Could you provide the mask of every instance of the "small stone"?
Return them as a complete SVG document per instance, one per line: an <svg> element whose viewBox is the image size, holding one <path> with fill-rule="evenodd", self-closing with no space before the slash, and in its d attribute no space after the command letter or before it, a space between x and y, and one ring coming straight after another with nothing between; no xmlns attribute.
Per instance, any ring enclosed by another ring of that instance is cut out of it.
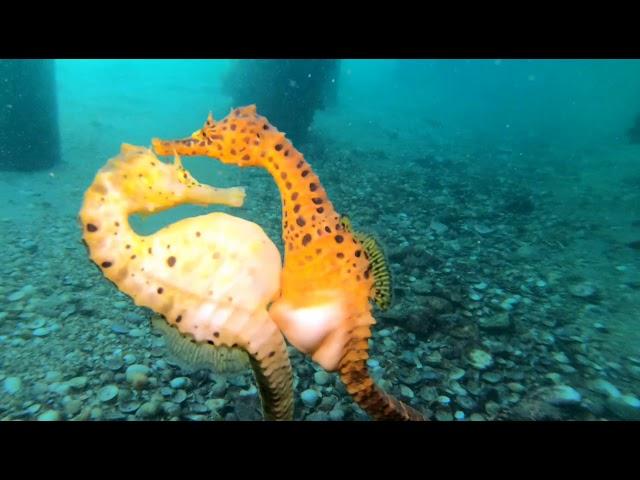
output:
<svg viewBox="0 0 640 480"><path fill-rule="evenodd" d="M509 313L505 312L489 317L483 317L479 319L478 323L480 328L487 331L500 332L508 331L511 327L511 321Z"/></svg>
<svg viewBox="0 0 640 480"><path fill-rule="evenodd" d="M76 399L69 401L64 407L65 414L68 416L73 416L80 412L82 408L82 403L79 399Z"/></svg>
<svg viewBox="0 0 640 480"><path fill-rule="evenodd" d="M44 380L49 383L60 382L63 378L62 374L58 371L49 371L45 374L45 378Z"/></svg>
<svg viewBox="0 0 640 480"><path fill-rule="evenodd" d="M327 421L329 418L327 414L323 412L319 411L318 412L314 412L308 415L307 415L305 419L311 421Z"/></svg>
<svg viewBox="0 0 640 480"><path fill-rule="evenodd" d="M607 408L619 418L623 420L636 421L640 420L640 400L634 396L630 395L623 395L618 397L609 397L606 402Z"/></svg>
<svg viewBox="0 0 640 480"><path fill-rule="evenodd" d="M226 405L226 400L221 398L217 398L215 399L210 399L205 402L205 405L209 410L213 412L217 412L221 409Z"/></svg>
<svg viewBox="0 0 640 480"><path fill-rule="evenodd" d="M232 377L228 380L230 384L237 387L244 388L247 386L247 382L245 376L243 375L237 375L233 377Z"/></svg>
<svg viewBox="0 0 640 480"><path fill-rule="evenodd" d="M475 368L479 370L483 370L488 368L493 365L493 358L490 353L479 349L475 349L470 352L469 357L469 361L471 365Z"/></svg>
<svg viewBox="0 0 640 480"><path fill-rule="evenodd" d="M482 295L477 292L473 291L471 291L469 295L469 298L474 301L479 301L483 298Z"/></svg>
<svg viewBox="0 0 640 480"><path fill-rule="evenodd" d="M105 364L108 369L113 371L117 371L121 369L124 365L123 360L119 357L111 356L106 359L106 360Z"/></svg>
<svg viewBox="0 0 640 480"><path fill-rule="evenodd" d="M129 336L134 338L138 338L143 336L144 334L144 332L140 329L135 328L129 331Z"/></svg>
<svg viewBox="0 0 640 480"><path fill-rule="evenodd" d="M119 408L122 413L132 414L136 412L140 407L142 403L135 401L126 401L121 403Z"/></svg>
<svg viewBox="0 0 640 480"><path fill-rule="evenodd" d="M437 399L438 403L442 404L443 405L449 405L451 401L451 400L448 396L442 395L440 396L438 396Z"/></svg>
<svg viewBox="0 0 640 480"><path fill-rule="evenodd" d="M458 380L462 379L465 375L466 371L460 368L454 368L448 375L451 380Z"/></svg>
<svg viewBox="0 0 640 480"><path fill-rule="evenodd" d="M402 396L408 399L413 399L415 395L414 394L414 393L409 387L405 385L401 385L400 388L400 392Z"/></svg>
<svg viewBox="0 0 640 480"><path fill-rule="evenodd" d="M41 337L48 335L50 332L50 330L49 329L45 327L35 329L32 333L34 335L32 336Z"/></svg>
<svg viewBox="0 0 640 480"><path fill-rule="evenodd" d="M33 286L28 284L19 290L11 294L7 297L8 300L12 302L22 300L26 296L31 294L36 290Z"/></svg>
<svg viewBox="0 0 640 480"><path fill-rule="evenodd" d="M556 385L545 390L542 397L549 403L556 406L568 406L580 404L582 398L581 394L573 388L567 385Z"/></svg>
<svg viewBox="0 0 640 480"><path fill-rule="evenodd" d="M454 413L454 418L459 421L461 421L465 419L465 413L462 411L459 410Z"/></svg>
<svg viewBox="0 0 640 480"><path fill-rule="evenodd" d="M150 370L147 366L140 364L133 364L128 367L126 371L125 376L126 380L130 383L136 388L140 388L148 383L148 375Z"/></svg>
<svg viewBox="0 0 640 480"><path fill-rule="evenodd" d="M181 407L177 404L172 402L163 402L161 405L162 411L168 415L174 417L179 415L181 411Z"/></svg>
<svg viewBox="0 0 640 480"><path fill-rule="evenodd" d="M46 410L48 411L44 412L37 417L38 422L39 421L60 421L62 418L59 412L55 410Z"/></svg>
<svg viewBox="0 0 640 480"><path fill-rule="evenodd" d="M569 292L574 296L580 298L586 299L590 299L596 297L598 292L597 287L593 284L589 282L583 282L569 286Z"/></svg>
<svg viewBox="0 0 640 480"><path fill-rule="evenodd" d="M68 383L72 389L80 390L85 388L88 382L88 378L85 376L78 376L80 377L75 377L68 381Z"/></svg>
<svg viewBox="0 0 640 480"><path fill-rule="evenodd" d="M374 359L368 359L366 362L368 368L373 369L377 369L380 365L379 361Z"/></svg>
<svg viewBox="0 0 640 480"><path fill-rule="evenodd" d="M316 406L320 400L320 394L315 390L311 389L307 389L301 393L300 397L305 406L312 408Z"/></svg>
<svg viewBox="0 0 640 480"><path fill-rule="evenodd" d="M552 355L553 359L562 364L568 364L570 361L566 354L563 352L557 352Z"/></svg>
<svg viewBox="0 0 640 480"><path fill-rule="evenodd" d="M443 410L437 410L435 414L435 416L436 420L441 421L453 421L454 418L451 412Z"/></svg>
<svg viewBox="0 0 640 480"><path fill-rule="evenodd" d="M124 320L128 322L139 324L144 322L145 321L145 317L141 315L136 313L129 312L124 315Z"/></svg>
<svg viewBox="0 0 640 480"><path fill-rule="evenodd" d="M189 379L186 377L176 377L170 381L170 384L171 388L175 389L179 389L184 388L188 385Z"/></svg>
<svg viewBox="0 0 640 480"><path fill-rule="evenodd" d="M111 330L113 333L120 334L124 334L122 335L129 333L129 329L127 327L120 324L114 324L111 326Z"/></svg>
<svg viewBox="0 0 640 480"><path fill-rule="evenodd" d="M518 393L522 393L526 390L525 386L519 383L513 382L507 383L507 387L513 392Z"/></svg>
<svg viewBox="0 0 640 480"><path fill-rule="evenodd" d="M469 417L470 421L484 421L486 420L484 416L478 413L474 413Z"/></svg>
<svg viewBox="0 0 640 480"><path fill-rule="evenodd" d="M437 397L437 388L428 386L424 386L420 389L419 394L420 398L427 402L433 402Z"/></svg>
<svg viewBox="0 0 640 480"><path fill-rule="evenodd" d="M37 403L31 405L25 410L28 415L34 415L40 410L41 406L41 404Z"/></svg>
<svg viewBox="0 0 640 480"><path fill-rule="evenodd" d="M179 391L178 389L173 399L174 402L180 404L184 402L187 398L187 392L184 390L180 389Z"/></svg>
<svg viewBox="0 0 640 480"><path fill-rule="evenodd" d="M118 387L114 385L108 385L101 388L98 393L98 397L101 402L105 403L110 402L116 399L118 395L119 391Z"/></svg>
<svg viewBox="0 0 640 480"><path fill-rule="evenodd" d="M590 383L590 387L591 389L608 397L619 397L622 395L619 389L609 382L603 379L598 379Z"/></svg>
<svg viewBox="0 0 640 480"><path fill-rule="evenodd" d="M431 365L438 365L442 362L442 357L441 355L437 350L426 357L425 362Z"/></svg>
<svg viewBox="0 0 640 480"><path fill-rule="evenodd" d="M335 408L329 412L329 419L333 421L341 421L344 419L345 413L341 408Z"/></svg>
<svg viewBox="0 0 640 480"><path fill-rule="evenodd" d="M125 354L123 358L125 363L128 365L131 365L135 363L137 359L135 355L131 354Z"/></svg>
<svg viewBox="0 0 640 480"><path fill-rule="evenodd" d="M392 335L392 331L389 329L383 329L378 332L378 334L379 336L384 338Z"/></svg>
<svg viewBox="0 0 640 480"><path fill-rule="evenodd" d="M152 418L157 415L159 408L159 404L156 402L145 402L140 406L136 412L136 417L143 419L148 419Z"/></svg>
<svg viewBox="0 0 640 480"><path fill-rule="evenodd" d="M330 382L331 378L331 377L327 372L323 371L318 371L314 373L314 379L315 383L322 386L325 385Z"/></svg>
<svg viewBox="0 0 640 480"><path fill-rule="evenodd" d="M211 386L210 391L210 392L213 397L217 397L219 398L224 396L226 392L227 388L226 381L217 381Z"/></svg>
<svg viewBox="0 0 640 480"><path fill-rule="evenodd" d="M22 386L22 380L18 377L7 377L4 381L3 385L4 389L8 394L13 395L17 393L21 390Z"/></svg>
<svg viewBox="0 0 640 480"><path fill-rule="evenodd" d="M485 411L489 417L496 417L500 412L501 407L498 403L491 401L490 401L485 404Z"/></svg>
<svg viewBox="0 0 640 480"><path fill-rule="evenodd" d="M502 379L502 375L499 374L494 372L487 372L482 375L482 379L489 383L494 384L495 384L499 383Z"/></svg>

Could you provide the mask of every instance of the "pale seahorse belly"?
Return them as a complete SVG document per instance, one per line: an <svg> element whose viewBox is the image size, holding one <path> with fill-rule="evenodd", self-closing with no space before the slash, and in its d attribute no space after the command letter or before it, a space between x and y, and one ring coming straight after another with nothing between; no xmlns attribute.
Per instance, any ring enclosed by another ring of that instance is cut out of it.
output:
<svg viewBox="0 0 640 480"><path fill-rule="evenodd" d="M131 275L118 286L133 297L136 304L150 308L166 317L167 322L177 327L180 332L193 336L196 341L248 348L247 342L252 341L251 351L259 350L260 339L265 338L278 327L257 312L263 312L279 290L281 265L280 255L274 244L256 224L222 213L212 214L185 219L169 226L146 238L145 249L135 267L128 269Z"/></svg>

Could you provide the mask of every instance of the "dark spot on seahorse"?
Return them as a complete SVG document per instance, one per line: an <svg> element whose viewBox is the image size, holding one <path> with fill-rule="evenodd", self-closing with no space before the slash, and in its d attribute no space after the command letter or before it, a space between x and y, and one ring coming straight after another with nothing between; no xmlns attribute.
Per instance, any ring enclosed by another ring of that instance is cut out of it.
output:
<svg viewBox="0 0 640 480"><path fill-rule="evenodd" d="M196 232L196 236L199 237L201 236L201 232L197 231L199 232Z"/></svg>
<svg viewBox="0 0 640 480"><path fill-rule="evenodd" d="M108 268L112 266L112 262L108 261L105 261L101 263L101 266L104 268Z"/></svg>
<svg viewBox="0 0 640 480"><path fill-rule="evenodd" d="M213 335L216 339L217 338L220 336L220 333L216 331L216 332L213 333Z"/></svg>
<svg viewBox="0 0 640 480"><path fill-rule="evenodd" d="M95 232L99 229L93 224L89 223L88 225L87 223L87 230L90 232Z"/></svg>
<svg viewBox="0 0 640 480"><path fill-rule="evenodd" d="M132 260L136 258L136 255L135 254L131 256L130 259Z"/></svg>
<svg viewBox="0 0 640 480"><path fill-rule="evenodd" d="M301 173L301 175L303 178L307 176L309 174L309 170L303 170Z"/></svg>
<svg viewBox="0 0 640 480"><path fill-rule="evenodd" d="M325 226L324 228L327 233L331 233L331 228L329 226Z"/></svg>
<svg viewBox="0 0 640 480"><path fill-rule="evenodd" d="M157 293L160 294L162 294L164 290L162 289L164 288L160 287L157 289Z"/></svg>
<svg viewBox="0 0 640 480"><path fill-rule="evenodd" d="M311 182L313 183L310 183L309 187L311 192L312 192L316 191L318 186L316 185L318 184Z"/></svg>
<svg viewBox="0 0 640 480"><path fill-rule="evenodd" d="M214 342L211 340L207 340L207 343L210 345L214 345Z"/></svg>
<svg viewBox="0 0 640 480"><path fill-rule="evenodd" d="M287 189L291 189L292 185L291 182L287 181L285 184L285 186Z"/></svg>
<svg viewBox="0 0 640 480"><path fill-rule="evenodd" d="M318 211L316 212L320 214L324 212L324 208L323 207L319 207L315 210Z"/></svg>
<svg viewBox="0 0 640 480"><path fill-rule="evenodd" d="M294 214L295 213L299 213L297 212L299 211L301 207L300 204L296 204L293 209Z"/></svg>
<svg viewBox="0 0 640 480"><path fill-rule="evenodd" d="M358 257L362 256L361 255L361 250L356 250L355 252L355 256Z"/></svg>
<svg viewBox="0 0 640 480"><path fill-rule="evenodd" d="M340 259L344 258L344 253L340 252L337 253L337 258L341 258Z"/></svg>
<svg viewBox="0 0 640 480"><path fill-rule="evenodd" d="M338 235L335 236L335 241L338 243L342 243L344 239L344 237L343 236L338 234Z"/></svg>
<svg viewBox="0 0 640 480"><path fill-rule="evenodd" d="M311 235L308 233L304 235L302 239L302 245L305 246L311 241Z"/></svg>
<svg viewBox="0 0 640 480"><path fill-rule="evenodd" d="M303 227L305 225L305 221L303 217L301 216L296 219L297 226Z"/></svg>
<svg viewBox="0 0 640 480"><path fill-rule="evenodd" d="M283 146L282 144L278 144L276 145L275 146L275 150L278 151L282 150Z"/></svg>
<svg viewBox="0 0 640 480"><path fill-rule="evenodd" d="M312 202L317 205L319 205L323 203L323 199L321 198L312 198Z"/></svg>
<svg viewBox="0 0 640 480"><path fill-rule="evenodd" d="M180 323L182 319L182 315L178 315L178 317L176 319L176 323Z"/></svg>
<svg viewBox="0 0 640 480"><path fill-rule="evenodd" d="M127 244L125 247L126 249L130 249L131 248L130 244Z"/></svg>
<svg viewBox="0 0 640 480"><path fill-rule="evenodd" d="M152 254L152 249L150 246L148 249L148 253L151 254Z"/></svg>
<svg viewBox="0 0 640 480"><path fill-rule="evenodd" d="M283 171L282 173L281 171L281 178L284 180L286 180L287 177L287 173Z"/></svg>
<svg viewBox="0 0 640 480"><path fill-rule="evenodd" d="M268 356L269 356L269 358L273 357L274 356L276 352L275 351L271 351Z"/></svg>
<svg viewBox="0 0 640 480"><path fill-rule="evenodd" d="M167 265L168 263L169 267L173 267L175 265L176 261L176 257L172 256L169 256L167 260Z"/></svg>
<svg viewBox="0 0 640 480"><path fill-rule="evenodd" d="M298 192L293 192L291 196L291 200L294 201L298 198L299 195Z"/></svg>

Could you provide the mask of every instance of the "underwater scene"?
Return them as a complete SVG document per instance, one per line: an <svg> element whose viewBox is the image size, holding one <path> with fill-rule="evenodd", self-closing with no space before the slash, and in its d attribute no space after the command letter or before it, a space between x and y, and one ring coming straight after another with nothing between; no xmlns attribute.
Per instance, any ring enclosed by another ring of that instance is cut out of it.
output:
<svg viewBox="0 0 640 480"><path fill-rule="evenodd" d="M640 60L410 59L164 60L8 60L0 60L0 235L5 251L0 268L0 420L160 421L330 421L413 420L459 421L640 420Z"/></svg>

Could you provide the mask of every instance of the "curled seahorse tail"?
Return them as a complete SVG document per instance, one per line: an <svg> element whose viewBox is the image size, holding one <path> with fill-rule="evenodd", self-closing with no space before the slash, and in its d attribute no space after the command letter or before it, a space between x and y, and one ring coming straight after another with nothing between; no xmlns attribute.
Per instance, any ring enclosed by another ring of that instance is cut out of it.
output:
<svg viewBox="0 0 640 480"><path fill-rule="evenodd" d="M261 348L256 354L250 354L249 358L260 394L264 420L292 420L294 409L293 386L293 375L286 344L278 329L266 343L269 348Z"/></svg>
<svg viewBox="0 0 640 480"><path fill-rule="evenodd" d="M423 421L427 420L424 415L385 392L373 382L369 375L365 360L358 360L340 365L340 376L348 391L358 405L375 420L382 421Z"/></svg>
<svg viewBox="0 0 640 480"><path fill-rule="evenodd" d="M366 361L369 357L368 352L368 340L371 331L367 328L361 331L360 335L351 339L350 344L345 350L349 353L343 356L339 366L340 377L348 392L359 406L375 420L398 421L423 421L428 420L425 416L413 408L405 404L387 393L375 384L369 373Z"/></svg>

